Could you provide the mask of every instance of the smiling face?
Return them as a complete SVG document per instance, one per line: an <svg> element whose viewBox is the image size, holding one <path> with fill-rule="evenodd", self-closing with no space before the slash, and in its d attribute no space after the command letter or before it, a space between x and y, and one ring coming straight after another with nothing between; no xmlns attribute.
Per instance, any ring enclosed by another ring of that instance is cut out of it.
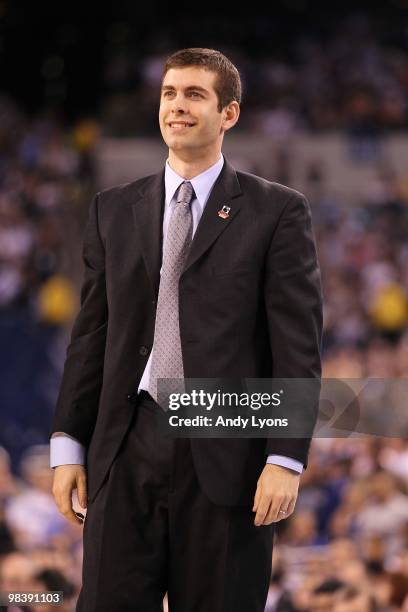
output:
<svg viewBox="0 0 408 612"><path fill-rule="evenodd" d="M214 88L216 73L197 66L170 68L163 79L160 102L159 119L161 132L165 142L172 152L192 159L220 151L224 132L234 125L238 119L239 113L239 106L237 102L232 102L219 112L218 107L218 98Z"/></svg>

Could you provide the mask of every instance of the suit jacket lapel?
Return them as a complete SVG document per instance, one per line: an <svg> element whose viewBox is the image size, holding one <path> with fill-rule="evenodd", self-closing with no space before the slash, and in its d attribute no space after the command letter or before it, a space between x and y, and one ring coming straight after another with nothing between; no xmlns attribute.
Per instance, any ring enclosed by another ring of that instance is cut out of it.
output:
<svg viewBox="0 0 408 612"><path fill-rule="evenodd" d="M136 194L133 194L132 208L134 221L135 222L140 243L143 257L151 283L153 294L157 297L159 288L160 276L160 270L162 259L162 235L164 208L165 191L164 180L164 169L158 173L149 177Z"/></svg>
<svg viewBox="0 0 408 612"><path fill-rule="evenodd" d="M240 210L240 202L236 202L232 203L231 200L242 193L235 170L224 156L224 165L214 184L198 225L192 243L191 248L184 267L182 274L191 266L207 251L216 239L228 226ZM230 210L227 218L222 218L217 214L224 204L229 206Z"/></svg>
<svg viewBox="0 0 408 612"><path fill-rule="evenodd" d="M129 186L128 197L132 198L132 207L134 220L140 241L141 249L151 283L154 296L158 295L162 257L162 231L165 193L164 176L164 168L160 172L149 177L146 180L136 193L131 189L134 183ZM184 267L182 274L202 256L216 239L228 226L239 211L240 207L239 201L232 203L231 201L242 193L235 170L224 156L224 165L214 184L194 236L189 254ZM217 214L224 204L229 206L230 210L227 218L222 218Z"/></svg>

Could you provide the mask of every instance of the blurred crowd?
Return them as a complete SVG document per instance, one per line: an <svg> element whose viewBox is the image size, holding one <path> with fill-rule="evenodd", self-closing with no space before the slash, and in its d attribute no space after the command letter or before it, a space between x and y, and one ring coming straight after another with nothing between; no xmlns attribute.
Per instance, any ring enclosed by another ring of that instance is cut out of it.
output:
<svg viewBox="0 0 408 612"><path fill-rule="evenodd" d="M353 439L316 439L313 443L309 465L302 478L302 484L294 514L286 521L279 523L277 543L274 553L273 568L267 608L267 612L391 612L408 609L408 441L398 438L367 438Z"/></svg>
<svg viewBox="0 0 408 612"><path fill-rule="evenodd" d="M29 612L46 612L50 610L72 611L81 579L82 545L80 528L68 522L57 512L51 492L53 473L49 466L49 453L48 444L29 447L22 456L18 477L12 472L9 455L4 448L0 447L0 593L28 591L56 591L64 593L64 604L56 606L40 604L20 608ZM10 606L6 608L9 612L20 610L19 606Z"/></svg>
<svg viewBox="0 0 408 612"><path fill-rule="evenodd" d="M30 117L6 96L0 94L0 344L2 348L0 352L0 444L9 450L14 468L24 448L47 441L47 432L54 407L68 326L78 306L78 284L80 252L80 241L87 212L86 205L94 191L94 159L93 148L98 136L96 122L84 120L67 129L57 117L50 113Z"/></svg>
<svg viewBox="0 0 408 612"><path fill-rule="evenodd" d="M395 612L408 610L408 440L370 437L355 439L316 439L313 444L309 465L304 474L295 512L290 518L277 524L271 576L266 612ZM57 511L52 495L52 471L49 467L48 446L32 446L23 454L18 477L11 469L8 453L0 447L0 591L64 591L64 607L48 605L25 607L26 612L60 610L72 611L81 585L82 527L68 522ZM80 509L74 495L75 509Z"/></svg>
<svg viewBox="0 0 408 612"><path fill-rule="evenodd" d="M387 30L384 20L375 19L373 13L357 13L341 16L332 26L311 24L306 28L293 27L287 32L279 29L279 21L272 15L248 15L248 22L221 15L216 19L217 35L228 42L221 48L239 68L243 84L243 111L240 120L241 127L272 136L285 136L302 131L319 132L340 129L353 134L376 136L386 130L398 130L408 126L408 57L405 50L406 34L402 21L395 18ZM124 22L113 24L107 36L106 60L103 71L104 95L101 113L105 131L115 136L156 135L158 94L162 66L169 49L174 47L166 29L158 25L148 52L141 54L133 38L130 25ZM211 30L208 22L183 15L183 31L189 32L192 40L201 40L206 29ZM251 28L256 29L256 45L246 38ZM213 36L209 30L207 39ZM256 54L250 54L255 47Z"/></svg>
<svg viewBox="0 0 408 612"><path fill-rule="evenodd" d="M50 113L29 118L18 106L5 96L0 97L0 308L30 303L38 308L38 317L51 322L65 322L72 314L72 300L59 275L68 263L64 258L64 236L75 219L75 211L94 178L92 148L97 138L97 126L91 121L78 122L69 132L59 120ZM42 293L50 284L50 280L61 282L60 288L64 297L53 310Z"/></svg>

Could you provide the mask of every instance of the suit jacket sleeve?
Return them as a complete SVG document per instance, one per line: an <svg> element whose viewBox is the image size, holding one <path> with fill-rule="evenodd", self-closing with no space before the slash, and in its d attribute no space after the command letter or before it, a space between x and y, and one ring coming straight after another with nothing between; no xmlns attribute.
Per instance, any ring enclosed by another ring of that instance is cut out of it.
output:
<svg viewBox="0 0 408 612"><path fill-rule="evenodd" d="M315 378L317 384L312 383L315 395L301 406L303 416L313 429L317 415L321 375L321 359L320 354L322 326L322 301L320 273L312 227L310 206L306 198L297 192L289 198L284 208L272 238L266 261L264 294L273 367L272 377L277 378ZM307 468L307 459L311 440L311 436L302 438L268 438L266 446L266 454L277 454L291 457L303 463Z"/></svg>
<svg viewBox="0 0 408 612"><path fill-rule="evenodd" d="M69 343L67 349L63 375L50 434L59 431L65 432L75 438L86 447L88 446L96 423L100 392L102 387L104 358L108 320L108 311L105 280L105 250L100 236L98 222L98 213L99 193L91 201L83 242L82 255L84 270L80 301L80 310L74 322Z"/></svg>

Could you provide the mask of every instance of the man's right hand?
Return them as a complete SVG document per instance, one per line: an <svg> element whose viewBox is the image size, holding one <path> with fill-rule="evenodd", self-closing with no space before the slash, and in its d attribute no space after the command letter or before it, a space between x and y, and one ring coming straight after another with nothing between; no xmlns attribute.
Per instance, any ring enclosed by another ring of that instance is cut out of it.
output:
<svg viewBox="0 0 408 612"><path fill-rule="evenodd" d="M54 468L54 476L52 492L59 511L72 523L82 525L84 521L75 514L72 505L72 490L77 489L78 500L81 507L85 509L87 506L87 482L86 471L83 465L72 464L58 466Z"/></svg>

